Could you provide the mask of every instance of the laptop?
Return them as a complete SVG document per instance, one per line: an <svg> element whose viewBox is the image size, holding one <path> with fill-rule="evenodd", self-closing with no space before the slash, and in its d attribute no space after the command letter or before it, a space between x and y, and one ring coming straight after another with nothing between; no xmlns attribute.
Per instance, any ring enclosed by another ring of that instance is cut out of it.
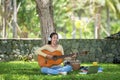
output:
<svg viewBox="0 0 120 80"><path fill-rule="evenodd" d="M89 65L88 70L87 72L80 72L80 74L93 74L98 72L98 70L99 66L90 66Z"/></svg>

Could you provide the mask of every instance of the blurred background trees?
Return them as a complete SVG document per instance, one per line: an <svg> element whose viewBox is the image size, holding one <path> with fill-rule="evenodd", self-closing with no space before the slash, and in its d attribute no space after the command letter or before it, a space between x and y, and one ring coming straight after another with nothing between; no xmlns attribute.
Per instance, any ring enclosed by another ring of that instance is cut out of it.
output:
<svg viewBox="0 0 120 80"><path fill-rule="evenodd" d="M105 37L118 32L120 31L120 26L119 28L120 22L120 0L42 0L45 1L52 1L53 13L53 21L55 30L59 33L59 37L61 38L70 39L100 39L105 38ZM35 0L0 0L0 38L42 38L42 28L40 20L41 19L38 13L37 8L36 6L38 5L36 1L35 3Z"/></svg>

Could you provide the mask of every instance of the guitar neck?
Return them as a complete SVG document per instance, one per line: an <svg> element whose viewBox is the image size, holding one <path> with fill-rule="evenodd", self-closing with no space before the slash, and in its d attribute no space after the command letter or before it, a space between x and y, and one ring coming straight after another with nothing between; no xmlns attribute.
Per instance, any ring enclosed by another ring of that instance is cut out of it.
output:
<svg viewBox="0 0 120 80"><path fill-rule="evenodd" d="M72 54L67 54L69 55L65 55L57 56L57 58L61 58L70 57L74 55Z"/></svg>
<svg viewBox="0 0 120 80"><path fill-rule="evenodd" d="M56 60L61 58L70 57L74 55L75 53L66 55L57 56L53 56L53 59ZM90 51L82 51L84 52L76 53L77 56L83 55L85 55Z"/></svg>
<svg viewBox="0 0 120 80"><path fill-rule="evenodd" d="M70 57L74 55L75 54L69 54L67 55L56 56L53 56L53 60L56 60L61 58Z"/></svg>

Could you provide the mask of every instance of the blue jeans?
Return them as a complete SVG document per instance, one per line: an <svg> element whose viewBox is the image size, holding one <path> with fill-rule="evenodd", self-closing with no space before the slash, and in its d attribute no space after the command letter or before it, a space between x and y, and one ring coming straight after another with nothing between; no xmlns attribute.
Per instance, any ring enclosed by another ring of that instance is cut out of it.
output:
<svg viewBox="0 0 120 80"><path fill-rule="evenodd" d="M67 66L54 66L50 68L46 67L42 67L41 70L42 73L49 74L59 74L61 72L70 72L72 69L73 68L69 65L65 65Z"/></svg>

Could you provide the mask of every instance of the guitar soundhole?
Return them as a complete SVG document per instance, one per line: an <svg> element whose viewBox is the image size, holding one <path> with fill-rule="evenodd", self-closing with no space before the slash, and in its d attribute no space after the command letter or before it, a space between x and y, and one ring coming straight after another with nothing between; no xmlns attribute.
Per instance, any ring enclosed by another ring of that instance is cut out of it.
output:
<svg viewBox="0 0 120 80"><path fill-rule="evenodd" d="M53 60L57 60L57 56L53 56Z"/></svg>

